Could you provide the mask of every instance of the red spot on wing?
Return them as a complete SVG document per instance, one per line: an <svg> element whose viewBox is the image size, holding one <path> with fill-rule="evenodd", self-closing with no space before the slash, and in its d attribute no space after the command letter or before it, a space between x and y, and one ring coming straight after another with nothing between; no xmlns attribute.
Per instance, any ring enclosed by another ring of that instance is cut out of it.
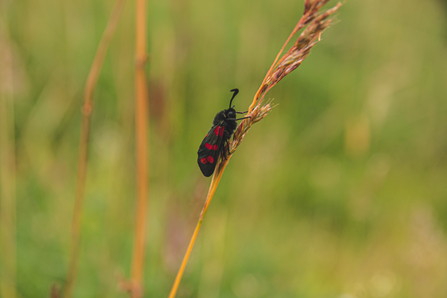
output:
<svg viewBox="0 0 447 298"><path fill-rule="evenodd" d="M205 146L208 150L217 150L218 148L218 146L216 145L212 145L208 143L206 143Z"/></svg>
<svg viewBox="0 0 447 298"><path fill-rule="evenodd" d="M220 127L220 129L219 136L222 137L224 132L224 127Z"/></svg>
<svg viewBox="0 0 447 298"><path fill-rule="evenodd" d="M214 130L215 135L218 136L219 136L219 134L220 126L216 126Z"/></svg>
<svg viewBox="0 0 447 298"><path fill-rule="evenodd" d="M207 162L212 163L214 163L214 158L212 156L208 156L205 158L201 158L200 162L203 164L206 164Z"/></svg>

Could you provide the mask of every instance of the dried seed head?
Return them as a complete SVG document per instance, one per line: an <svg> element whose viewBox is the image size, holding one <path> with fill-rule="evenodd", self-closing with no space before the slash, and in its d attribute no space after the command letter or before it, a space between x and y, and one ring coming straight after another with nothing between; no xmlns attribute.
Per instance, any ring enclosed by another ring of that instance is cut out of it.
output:
<svg viewBox="0 0 447 298"><path fill-rule="evenodd" d="M307 56L312 48L320 39L321 33L332 24L333 20L328 18L333 14L342 6L340 2L334 7L322 13L318 14L319 9L330 0L305 0L305 5L304 14L297 24L291 35L292 36L301 29L307 26L299 36L294 45L278 60L283 50L281 50L263 81L249 109L248 118L243 120L237 128L234 134L232 142L227 145L231 155L243 139L246 133L253 124L258 122L264 118L271 110L274 106L269 102L261 106L261 103L266 93L283 78L299 66Z"/></svg>
<svg viewBox="0 0 447 298"><path fill-rule="evenodd" d="M324 5L330 1L328 0L305 0L305 4L304 15L310 14L310 15L314 14Z"/></svg>
<svg viewBox="0 0 447 298"><path fill-rule="evenodd" d="M264 94L288 74L298 67L307 56L314 45L318 42L323 31L329 27L333 22L333 19L326 19L336 12L341 5L341 3L339 3L334 7L320 14L317 14L318 10L329 1L327 0L310 0L305 2L305 7L308 11L308 15L302 16L306 19L305 24L310 23L300 35L295 43L283 57L281 57L271 72L266 77L260 89L257 94L260 98L261 101ZM300 28L300 21L295 29Z"/></svg>

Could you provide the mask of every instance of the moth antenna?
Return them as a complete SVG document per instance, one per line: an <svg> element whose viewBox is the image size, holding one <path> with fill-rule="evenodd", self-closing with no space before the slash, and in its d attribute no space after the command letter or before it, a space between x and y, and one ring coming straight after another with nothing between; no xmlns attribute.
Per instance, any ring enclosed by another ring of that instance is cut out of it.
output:
<svg viewBox="0 0 447 298"><path fill-rule="evenodd" d="M230 103L229 107L231 108L231 105L234 98L239 92L239 89L235 88L235 89L230 90L230 92L234 92L234 93L230 101Z"/></svg>

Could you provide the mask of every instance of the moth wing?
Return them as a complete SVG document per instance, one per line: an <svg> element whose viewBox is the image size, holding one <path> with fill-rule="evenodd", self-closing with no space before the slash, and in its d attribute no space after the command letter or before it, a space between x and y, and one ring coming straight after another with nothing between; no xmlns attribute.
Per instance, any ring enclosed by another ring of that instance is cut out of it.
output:
<svg viewBox="0 0 447 298"><path fill-rule="evenodd" d="M215 169L219 155L221 151L223 146L222 142L223 138L223 133L218 133L224 130L224 126L220 126L216 125L211 128L207 135L203 140L199 148L198 153L198 158L197 162L204 176L208 177L212 175Z"/></svg>

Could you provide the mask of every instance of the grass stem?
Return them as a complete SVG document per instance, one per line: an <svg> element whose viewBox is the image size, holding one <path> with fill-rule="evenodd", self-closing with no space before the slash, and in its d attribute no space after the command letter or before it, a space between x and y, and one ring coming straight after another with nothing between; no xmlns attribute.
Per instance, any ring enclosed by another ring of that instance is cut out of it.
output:
<svg viewBox="0 0 447 298"><path fill-rule="evenodd" d="M211 201L213 197L219 183L225 168L228 163L231 156L229 156L226 160L217 165L220 170L214 172L208 193L197 224L188 246L187 250L183 259L181 265L177 274L169 295L169 298L174 298L176 294L187 263L191 252L197 237L199 231L208 208Z"/></svg>
<svg viewBox="0 0 447 298"><path fill-rule="evenodd" d="M81 240L82 213L85 196L85 189L87 173L88 154L91 126L91 116L93 108L93 100L94 92L104 60L108 47L113 36L125 4L126 0L116 0L106 27L100 42L89 73L86 83L84 95L84 101L82 111L82 118L79 149L76 194L73 213L69 262L63 295L64 298L69 298L73 297L78 269Z"/></svg>
<svg viewBox="0 0 447 298"><path fill-rule="evenodd" d="M131 279L132 283L131 293L131 297L136 298L142 297L143 293L142 278L143 280L145 240L148 192L148 95L147 82L145 72L145 65L147 61L146 38L146 0L136 0L136 55L135 78L136 103L135 106L136 138L137 190L136 219L132 265L132 275Z"/></svg>

